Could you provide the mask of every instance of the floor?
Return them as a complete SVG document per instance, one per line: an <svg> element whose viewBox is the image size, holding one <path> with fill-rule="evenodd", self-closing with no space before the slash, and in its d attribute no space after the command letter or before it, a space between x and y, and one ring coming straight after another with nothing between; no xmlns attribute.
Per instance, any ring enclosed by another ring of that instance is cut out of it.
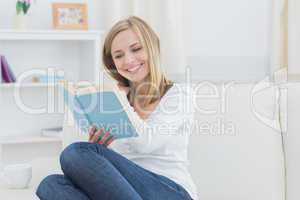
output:
<svg viewBox="0 0 300 200"><path fill-rule="evenodd" d="M7 189L2 185L0 189L0 195L1 199L18 200L37 200L38 198L35 194L36 188L43 178L50 174L60 174L62 173L60 168L59 163L58 157L50 157L46 158L37 158L30 162L32 166L32 178L29 187L25 189Z"/></svg>

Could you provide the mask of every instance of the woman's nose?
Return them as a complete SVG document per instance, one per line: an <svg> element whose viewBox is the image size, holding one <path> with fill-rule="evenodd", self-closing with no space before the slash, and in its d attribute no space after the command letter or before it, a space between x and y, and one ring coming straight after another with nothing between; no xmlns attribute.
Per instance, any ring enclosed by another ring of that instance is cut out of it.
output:
<svg viewBox="0 0 300 200"><path fill-rule="evenodd" d="M134 55L133 55L129 53L130 54L126 54L125 57L125 63L128 64L132 64L134 61L135 60Z"/></svg>

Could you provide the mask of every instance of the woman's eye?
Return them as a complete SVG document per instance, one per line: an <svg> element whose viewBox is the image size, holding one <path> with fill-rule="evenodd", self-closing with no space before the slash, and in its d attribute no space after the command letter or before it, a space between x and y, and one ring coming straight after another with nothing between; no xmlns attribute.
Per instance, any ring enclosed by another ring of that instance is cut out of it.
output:
<svg viewBox="0 0 300 200"><path fill-rule="evenodd" d="M142 49L142 47L137 47L139 48L134 48L133 51L134 52L138 51Z"/></svg>
<svg viewBox="0 0 300 200"><path fill-rule="evenodd" d="M115 55L114 58L117 59L122 57L122 55Z"/></svg>

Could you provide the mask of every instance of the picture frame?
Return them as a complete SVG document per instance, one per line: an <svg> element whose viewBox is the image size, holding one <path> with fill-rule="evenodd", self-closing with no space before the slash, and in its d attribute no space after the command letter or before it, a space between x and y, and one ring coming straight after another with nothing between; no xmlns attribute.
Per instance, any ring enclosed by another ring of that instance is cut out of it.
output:
<svg viewBox="0 0 300 200"><path fill-rule="evenodd" d="M83 3L53 3L52 6L53 23L53 27L54 29L75 30L87 30L88 28L88 20L87 5Z"/></svg>

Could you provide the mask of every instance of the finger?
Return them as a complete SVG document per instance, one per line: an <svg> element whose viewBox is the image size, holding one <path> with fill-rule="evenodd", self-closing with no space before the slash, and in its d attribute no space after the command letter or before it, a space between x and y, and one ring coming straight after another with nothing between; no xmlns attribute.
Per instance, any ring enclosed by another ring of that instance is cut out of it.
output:
<svg viewBox="0 0 300 200"><path fill-rule="evenodd" d="M95 143L100 143L98 142L102 141L105 136L105 133L103 129L102 130L101 135L100 133L96 139Z"/></svg>
<svg viewBox="0 0 300 200"><path fill-rule="evenodd" d="M104 143L104 144L106 147L110 145L114 140L114 136L110 135Z"/></svg>
<svg viewBox="0 0 300 200"><path fill-rule="evenodd" d="M93 128L92 126L89 132L89 140L87 141L91 141L93 137L97 131L97 129L94 125Z"/></svg>
<svg viewBox="0 0 300 200"><path fill-rule="evenodd" d="M107 142L106 146L108 147L115 139L113 138Z"/></svg>
<svg viewBox="0 0 300 200"><path fill-rule="evenodd" d="M107 138L105 138L103 145L107 147L107 146L113 141L109 142L112 138L113 139L114 136L111 134L111 129L110 129L107 131L109 134Z"/></svg>
<svg viewBox="0 0 300 200"><path fill-rule="evenodd" d="M89 128L89 133L94 133L96 129L96 127L97 126L93 125Z"/></svg>
<svg viewBox="0 0 300 200"><path fill-rule="evenodd" d="M91 142L96 143L103 133L104 132L103 129L101 129L97 131L96 132L93 136L92 135Z"/></svg>
<svg viewBox="0 0 300 200"><path fill-rule="evenodd" d="M107 131L108 132L105 132L104 136L98 139L97 143L100 144L104 144L104 143L106 140L110 135L111 134Z"/></svg>
<svg viewBox="0 0 300 200"><path fill-rule="evenodd" d="M99 139L100 141L102 137L103 138L104 133L105 133L103 129L100 129L95 135L93 138L93 142L98 143Z"/></svg>
<svg viewBox="0 0 300 200"><path fill-rule="evenodd" d="M93 136L96 132L97 130L96 126L92 126L89 131L89 142L91 140Z"/></svg>

